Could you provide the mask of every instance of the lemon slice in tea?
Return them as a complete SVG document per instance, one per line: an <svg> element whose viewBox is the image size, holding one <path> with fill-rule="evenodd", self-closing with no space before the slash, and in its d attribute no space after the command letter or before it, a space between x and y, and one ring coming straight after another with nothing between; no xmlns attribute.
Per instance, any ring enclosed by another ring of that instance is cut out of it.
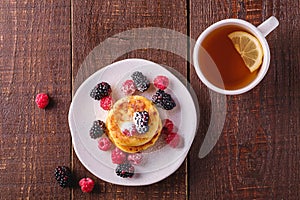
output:
<svg viewBox="0 0 300 200"><path fill-rule="evenodd" d="M245 64L249 69L252 73L253 72L259 68L262 62L263 54L262 46L261 45L257 38L250 34L246 32L242 31L237 31L230 33L228 36L231 40L234 45L235 48L241 56Z"/></svg>

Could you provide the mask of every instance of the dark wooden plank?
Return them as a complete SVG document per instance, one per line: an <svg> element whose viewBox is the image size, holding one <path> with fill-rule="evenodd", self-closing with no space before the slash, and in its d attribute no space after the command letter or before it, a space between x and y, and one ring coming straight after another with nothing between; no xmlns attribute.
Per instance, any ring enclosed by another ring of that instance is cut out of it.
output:
<svg viewBox="0 0 300 200"><path fill-rule="evenodd" d="M166 28L178 31L182 33L186 33L187 22L186 17L186 3L184 0L172 1L151 1L141 0L137 1L133 0L127 1L85 1L73 0L73 19L72 23L73 29L73 70L74 92L77 86L76 77L78 71L83 61L94 48L102 43L109 38L112 45L119 45L118 48L131 48L127 38L114 37L114 35L133 28L154 27ZM107 183L90 174L79 161L74 152L73 162L74 168L79 177L88 176L93 178L98 185L90 197L97 199L186 199L186 169L185 164L171 176L159 183L148 186L138 187L129 187L119 186ZM142 58L170 66L184 74L188 73L186 67L186 60L166 51L147 48L127 52L117 57L113 53L102 56L100 61L95 61L97 65L94 70L106 64L110 64L113 61L128 58ZM87 197L79 190L74 190L74 198L79 199ZM147 35L148 39L156 40L155 36Z"/></svg>
<svg viewBox="0 0 300 200"><path fill-rule="evenodd" d="M300 167L299 163L300 155L299 134L300 127L299 120L300 112L299 108L300 102L299 58L300 54L299 47L300 36L299 31L300 20L299 13L299 1L294 0L286 1L201 1L191 0L190 4L191 10L191 36L196 39L201 32L207 27L218 20L231 17L245 19L256 25L272 15L276 16L280 22L280 26L266 38L269 42L272 57L269 71L264 79L256 88L245 94L227 97L227 115L222 134L213 151L203 159L198 159L198 152L210 120L210 109L205 106L212 107L206 87L197 79L194 71L191 72L191 82L199 97L202 117L197 137L190 154L189 171L189 187L190 199L298 199L300 188Z"/></svg>
<svg viewBox="0 0 300 200"><path fill-rule="evenodd" d="M0 100L0 150L1 154L0 163L0 174L1 180L0 189L1 199L66 199L70 197L71 191L62 189L55 183L54 174L54 168L58 165L70 165L70 136L67 119L68 107L71 99L70 80L71 63L70 56L70 3L66 1L39 1L31 0L25 1L5 0L0 2L0 89L1 93ZM47 92L52 99L51 105L45 110L38 109L34 101L35 95L40 92Z"/></svg>

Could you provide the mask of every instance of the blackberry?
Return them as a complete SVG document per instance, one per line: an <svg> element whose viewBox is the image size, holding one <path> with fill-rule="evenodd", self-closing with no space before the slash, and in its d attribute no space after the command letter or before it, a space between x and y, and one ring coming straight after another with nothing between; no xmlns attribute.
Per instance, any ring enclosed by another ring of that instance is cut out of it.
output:
<svg viewBox="0 0 300 200"><path fill-rule="evenodd" d="M111 91L111 88L109 84L105 82L100 82L102 83L97 84L92 90L90 93L90 96L96 100L99 100L105 97L110 95Z"/></svg>
<svg viewBox="0 0 300 200"><path fill-rule="evenodd" d="M69 168L65 166L59 166L55 168L55 178L61 187L65 188L67 187L71 187L72 185L73 179L72 174Z"/></svg>
<svg viewBox="0 0 300 200"><path fill-rule="evenodd" d="M115 170L116 174L121 177L124 178L129 178L133 177L134 173L134 167L129 163L122 163L124 164L119 164Z"/></svg>
<svg viewBox="0 0 300 200"><path fill-rule="evenodd" d="M143 92L147 90L150 86L150 82L147 78L147 77L142 74L141 72L138 71L134 72L131 76L132 80L133 80L136 87L138 91Z"/></svg>
<svg viewBox="0 0 300 200"><path fill-rule="evenodd" d="M133 118L134 124L135 122L136 129L138 132L139 133L146 133L149 129L148 123L149 119L149 115L147 111L143 111L139 112L135 112Z"/></svg>
<svg viewBox="0 0 300 200"><path fill-rule="evenodd" d="M152 97L152 102L160 107L161 107L166 110L170 110L174 108L176 105L175 101L172 99L171 95L167 93L162 90L159 89Z"/></svg>
<svg viewBox="0 0 300 200"><path fill-rule="evenodd" d="M106 134L107 129L104 122L100 120L95 120L97 121L94 121L92 126L89 132L91 138L94 139L101 137L105 132Z"/></svg>

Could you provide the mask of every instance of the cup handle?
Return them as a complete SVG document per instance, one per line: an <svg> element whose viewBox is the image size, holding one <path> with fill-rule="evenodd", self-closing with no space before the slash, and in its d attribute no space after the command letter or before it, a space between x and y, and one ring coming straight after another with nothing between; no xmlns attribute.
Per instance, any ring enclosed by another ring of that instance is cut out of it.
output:
<svg viewBox="0 0 300 200"><path fill-rule="evenodd" d="M276 17L272 16L270 17L265 21L257 27L258 29L263 35L265 37L276 28L279 24L279 22Z"/></svg>

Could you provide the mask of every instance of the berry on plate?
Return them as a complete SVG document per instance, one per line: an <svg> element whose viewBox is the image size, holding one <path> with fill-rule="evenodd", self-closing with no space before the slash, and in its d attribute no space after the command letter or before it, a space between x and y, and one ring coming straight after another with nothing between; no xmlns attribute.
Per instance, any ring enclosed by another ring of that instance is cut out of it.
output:
<svg viewBox="0 0 300 200"><path fill-rule="evenodd" d="M127 159L130 163L134 165L138 165L141 164L142 160L143 162L143 155L140 153L136 153L132 154L129 154L127 158Z"/></svg>
<svg viewBox="0 0 300 200"><path fill-rule="evenodd" d="M111 148L112 144L110 140L108 139L110 138L103 137L99 139L98 144L98 148L103 151L107 151Z"/></svg>
<svg viewBox="0 0 300 200"><path fill-rule="evenodd" d="M149 119L149 113L146 111L141 111L139 112L135 112L133 117L133 121L134 121L137 132L142 134L147 132L149 129L148 123Z"/></svg>
<svg viewBox="0 0 300 200"><path fill-rule="evenodd" d="M181 139L179 134L172 132L168 134L165 139L166 143L172 147L175 148L179 146L180 142Z"/></svg>
<svg viewBox="0 0 300 200"><path fill-rule="evenodd" d="M159 89L162 90L164 90L168 87L169 83L169 79L165 76L160 76L162 75L158 76L154 79L154 86Z"/></svg>
<svg viewBox="0 0 300 200"><path fill-rule="evenodd" d="M133 123L132 127L130 127L127 129L123 129L122 132L124 135L129 136L133 136L137 134L138 132L134 124Z"/></svg>
<svg viewBox="0 0 300 200"><path fill-rule="evenodd" d="M107 96L102 98L101 97L100 103L100 107L105 110L110 110L113 104L113 100L111 96Z"/></svg>
<svg viewBox="0 0 300 200"><path fill-rule="evenodd" d="M118 148L116 146L116 148L112 150L111 155L111 157L112 163L116 164L120 164L124 163L124 160L125 162L127 156L125 152L124 152Z"/></svg>
<svg viewBox="0 0 300 200"><path fill-rule="evenodd" d="M100 120L95 120L97 121L94 121L92 126L89 132L91 138L94 139L101 137L105 132L106 134L107 129L104 122Z"/></svg>
<svg viewBox="0 0 300 200"><path fill-rule="evenodd" d="M64 188L72 186L72 183L73 179L71 171L68 167L64 166L59 166L55 168L55 178L57 182L58 182L60 186Z"/></svg>
<svg viewBox="0 0 300 200"><path fill-rule="evenodd" d="M152 102L158 106L161 107L166 110L170 110L174 108L176 105L175 101L172 99L171 95L167 93L162 90L159 89L152 97Z"/></svg>
<svg viewBox="0 0 300 200"><path fill-rule="evenodd" d="M129 178L133 177L134 173L134 167L129 163L122 163L124 164L119 164L115 170L115 171L118 177L119 176L123 178Z"/></svg>
<svg viewBox="0 0 300 200"><path fill-rule="evenodd" d="M38 93L35 99L35 101L38 107L42 109L46 108L46 107L49 103L49 98L47 94L43 93L39 93L39 95Z"/></svg>
<svg viewBox="0 0 300 200"><path fill-rule="evenodd" d="M100 82L102 83L97 84L92 90L90 93L90 96L96 100L99 100L103 98L104 97L109 96L112 90L111 91L111 87L108 83L104 82Z"/></svg>
<svg viewBox="0 0 300 200"><path fill-rule="evenodd" d="M136 87L138 91L143 92L147 90L150 86L150 82L147 78L147 77L142 74L141 72L138 71L134 72L131 76L132 80L133 80Z"/></svg>
<svg viewBox="0 0 300 200"><path fill-rule="evenodd" d="M133 80L127 80L122 84L121 91L126 95L131 95L136 91L136 87Z"/></svg>
<svg viewBox="0 0 300 200"><path fill-rule="evenodd" d="M132 136L137 134L138 133L135 125L133 122L125 122L124 124L123 122L120 128L122 133L127 136Z"/></svg>
<svg viewBox="0 0 300 200"><path fill-rule="evenodd" d="M79 185L81 188L82 192L87 193L91 192L93 189L95 184L93 180L90 178L83 178L79 181Z"/></svg>
<svg viewBox="0 0 300 200"><path fill-rule="evenodd" d="M165 119L163 129L167 129L166 130L167 133L171 133L172 132L174 127L174 123L169 119Z"/></svg>

